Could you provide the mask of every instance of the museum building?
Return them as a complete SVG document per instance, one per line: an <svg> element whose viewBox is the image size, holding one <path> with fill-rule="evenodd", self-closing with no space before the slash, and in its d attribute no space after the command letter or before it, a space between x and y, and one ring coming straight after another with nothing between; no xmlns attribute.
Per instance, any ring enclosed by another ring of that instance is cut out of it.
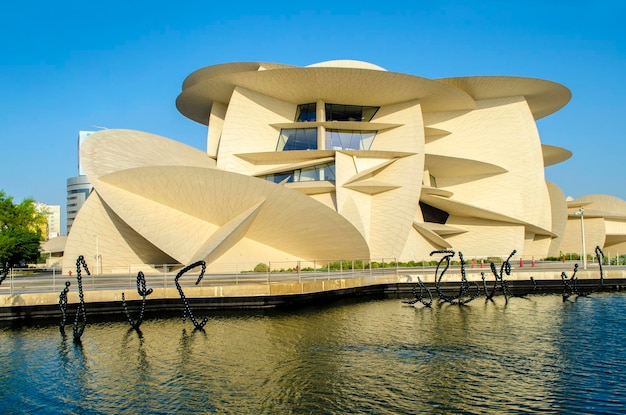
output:
<svg viewBox="0 0 626 415"><path fill-rule="evenodd" d="M81 144L81 164L94 189L74 220L65 249L64 270L72 269L77 255L94 258L99 272L118 272L133 266L146 272L162 263L180 267L202 259L215 267L246 263L323 262L338 260L423 260L434 250L453 249L469 257L507 256L514 248L522 256L539 258L558 255L573 213L559 187L545 180L544 168L569 159L571 151L541 143L535 121L559 110L571 99L570 90L559 84L542 79L496 76L431 79L388 71L376 65L358 61L330 61L303 67L271 63L248 62L214 65L199 70L186 77L175 105L189 119L208 126L206 152L144 131L105 130L92 134Z"/></svg>

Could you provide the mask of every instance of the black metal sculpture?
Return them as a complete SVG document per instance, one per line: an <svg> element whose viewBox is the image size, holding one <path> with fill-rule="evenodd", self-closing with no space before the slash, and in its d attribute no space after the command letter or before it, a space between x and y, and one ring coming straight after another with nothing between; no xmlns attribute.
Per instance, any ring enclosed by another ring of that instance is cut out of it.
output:
<svg viewBox="0 0 626 415"><path fill-rule="evenodd" d="M76 276L78 283L79 303L73 326L73 335L75 343L79 343L85 328L87 319L86 310L82 286L82 279L81 266L89 276L91 274L83 257L81 254L76 261ZM67 296L71 282L66 280L65 287L61 292L59 296L59 304L62 314L62 320L60 324L60 330L63 335L65 333L64 328L66 321L67 300Z"/></svg>
<svg viewBox="0 0 626 415"><path fill-rule="evenodd" d="M65 334L64 327L66 323L67 309L67 295L71 282L66 280L64 289L61 292L59 296L59 304L61 311L62 315L62 319L60 325L60 330L62 334Z"/></svg>
<svg viewBox="0 0 626 415"><path fill-rule="evenodd" d="M86 326L87 317L82 284L81 266L89 276L91 274L83 257L81 254L76 261L76 267L77 275L76 275L78 286L79 299L79 303L73 326L73 334L75 342L79 342L82 335Z"/></svg>
<svg viewBox="0 0 626 415"><path fill-rule="evenodd" d="M433 302L433 297L431 292L429 288L424 285L419 276L418 277L418 284L420 288L419 296L417 293L417 286L413 286L413 294L415 298L411 300L407 300L401 301L405 304L412 305L418 302L422 303L425 307L431 307ZM429 297L428 301L425 300L423 294L425 290Z"/></svg>
<svg viewBox="0 0 626 415"><path fill-rule="evenodd" d="M197 266L201 266L201 272L198 277L195 284L198 285L204 275L206 268L206 264L204 260L200 260L184 268L179 271L175 278L175 284L182 300L184 305L183 316L183 321L185 321L187 314L194 325L196 329L202 329L207 322L209 318L204 317L201 323L198 322L192 312L188 302L180 285L178 281L180 277L190 270L197 267Z"/></svg>
<svg viewBox="0 0 626 415"><path fill-rule="evenodd" d="M509 296L514 297L523 297L531 293L536 291L537 287L535 279L533 277L529 277L533 284L533 289L529 292L519 295L513 294L508 287L508 282L504 278L504 274L509 275L511 274L511 266L510 259L518 252L514 249L507 259L502 263L499 274L493 261L492 263L491 261L490 268L495 278L494 283L490 291L488 289L484 272L481 272L486 299L485 301L492 300L499 287L504 295L507 304Z"/></svg>
<svg viewBox="0 0 626 415"><path fill-rule="evenodd" d="M596 245L595 252L598 261L600 272L600 284L595 287L590 291L585 291L587 292L580 291L577 285L578 279L576 276L578 269L578 264L574 264L574 270L571 278L568 278L565 272L562 272L561 277L564 285L562 297L564 302L570 297L574 295L578 297L586 297L603 288L604 282L604 278L602 262L604 258L604 254L600 247Z"/></svg>
<svg viewBox="0 0 626 415"><path fill-rule="evenodd" d="M142 297L142 300L139 317L137 321L134 321L130 315L127 306L124 293L122 293L122 304L128 321L132 328L138 331L143 319L145 310L146 298L149 295L153 292L152 288L146 290L146 284L145 277L142 271L139 271L137 277L136 281L138 294Z"/></svg>
<svg viewBox="0 0 626 415"><path fill-rule="evenodd" d="M436 281L435 286L440 299L451 304L458 305L463 305L468 303L480 295L480 286L475 282L468 282L465 269L465 262L462 253L459 251L459 256L461 268L461 273L462 277L458 295L449 296L444 293L441 287L441 281L445 273L450 266L451 259L455 254L455 252L451 250L440 250L431 252L430 255L439 254L444 254L437 265L435 273ZM439 268L444 261L446 262L445 266L440 275L439 273ZM475 293L470 293L472 286L476 289Z"/></svg>

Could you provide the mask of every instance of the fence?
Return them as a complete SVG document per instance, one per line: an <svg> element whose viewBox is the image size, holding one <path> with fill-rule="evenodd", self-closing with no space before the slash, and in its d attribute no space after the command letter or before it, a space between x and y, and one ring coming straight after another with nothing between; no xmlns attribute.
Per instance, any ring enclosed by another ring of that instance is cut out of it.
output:
<svg viewBox="0 0 626 415"><path fill-rule="evenodd" d="M425 275L434 275L436 266L441 256L435 255L418 261L398 262L395 258L303 261L278 261L263 263L214 263L207 265L204 277L198 286L217 286L247 284L268 284L340 279L417 273ZM101 290L112 289L135 290L138 271L144 272L148 288L175 288L174 280L178 272L184 266L177 264L137 264L122 268L113 268L101 267L99 275L90 266L91 276L82 270L84 290ZM62 275L57 270L45 271L30 268L22 269L10 269L6 278L0 285L0 294L60 292L65 286L65 281L70 281L72 286L76 286L76 271ZM514 257L510 260L514 270L548 270L571 271L575 263L580 263L579 256L565 256L565 261L536 261L531 257ZM465 268L468 273L489 272L489 262L501 264L509 255L494 256L465 258ZM604 265L626 266L626 255L613 254L608 253L604 259ZM180 286L193 286L200 271L198 267L190 271L179 279ZM595 256L588 255L588 268L598 265ZM455 256L452 263L453 267L459 267L459 257Z"/></svg>

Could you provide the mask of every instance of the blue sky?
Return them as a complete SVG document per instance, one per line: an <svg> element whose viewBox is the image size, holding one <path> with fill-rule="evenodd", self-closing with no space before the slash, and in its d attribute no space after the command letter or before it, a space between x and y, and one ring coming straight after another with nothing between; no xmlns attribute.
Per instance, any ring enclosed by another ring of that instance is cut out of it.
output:
<svg viewBox="0 0 626 415"><path fill-rule="evenodd" d="M623 124L626 114L626 24L626 3L620 0L600 1L424 1L294 2L127 1L90 2L67 1L27 1L6 3L0 15L0 135L1 151L0 188L19 201L26 197L65 208L67 178L77 175L77 131L94 130L96 126L142 130L171 138L205 150L206 128L180 115L174 105L185 76L200 68L224 62L247 61L275 62L302 66L333 59L355 59L374 63L389 70L431 78L482 75L504 75L542 78L560 83L572 90L572 100L562 110L537 122L543 143L569 148L575 155L566 162L546 168L546 178L560 186L565 194L573 197L601 193L626 199L626 137Z"/></svg>

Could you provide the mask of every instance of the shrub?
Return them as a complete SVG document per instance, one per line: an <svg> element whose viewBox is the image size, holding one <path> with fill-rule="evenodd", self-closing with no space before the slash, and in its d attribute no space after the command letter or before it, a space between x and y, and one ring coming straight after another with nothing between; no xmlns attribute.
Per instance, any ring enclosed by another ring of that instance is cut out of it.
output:
<svg viewBox="0 0 626 415"><path fill-rule="evenodd" d="M260 273L265 273L269 271L269 266L263 263L259 263L254 267L254 271Z"/></svg>

